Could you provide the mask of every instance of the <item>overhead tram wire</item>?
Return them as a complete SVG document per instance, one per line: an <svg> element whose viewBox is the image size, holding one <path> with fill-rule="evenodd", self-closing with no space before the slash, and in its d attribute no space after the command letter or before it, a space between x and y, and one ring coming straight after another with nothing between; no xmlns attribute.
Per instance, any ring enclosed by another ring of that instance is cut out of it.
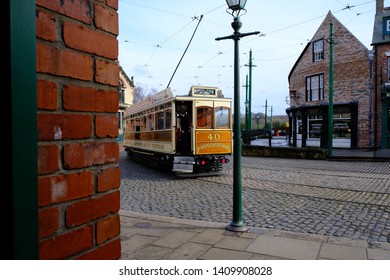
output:
<svg viewBox="0 0 390 280"><path fill-rule="evenodd" d="M196 32L203 17L203 15L202 14L199 18L199 20L197 25L186 48L180 60L179 61L179 62L175 69L169 82L170 83L168 83L166 88L168 88L169 87L172 80L181 62L189 47Z"/></svg>
<svg viewBox="0 0 390 280"><path fill-rule="evenodd" d="M155 44L155 49L151 56L148 60L146 64L144 65L149 65L149 63L155 54L158 48L161 48L163 44L164 44L172 38L177 34L184 29L194 21L195 19L193 18L191 22L187 23L186 25L181 28L176 32L161 43L156 45Z"/></svg>
<svg viewBox="0 0 390 280"><path fill-rule="evenodd" d="M182 14L174 13L165 10L152 7L131 2L132 1L119 0L122 2L126 4L142 7L142 8L151 9L159 12L166 13L177 16L191 18L192 20L191 22L186 25L166 40L162 43L161 44L153 45L155 49L152 54L147 63L143 64L146 67L148 67L151 60L155 54L158 48L167 48L162 46L162 45L178 33L188 25L194 20L198 18L196 16L192 17L187 16ZM214 12L214 11L219 9L225 7L225 4L223 4L206 12L202 14L201 19L202 19L204 15ZM211 22L208 23L220 25L222 25L217 23ZM126 42L130 42L132 41L126 40L123 41ZM139 44L141 43L133 42L132 43ZM199 21L198 26L200 22L201 21ZM177 69L178 68L176 68L175 73ZM188 50L188 45L187 48ZM149 71L148 72L150 75ZM172 80L173 76L171 79Z"/></svg>
<svg viewBox="0 0 390 280"><path fill-rule="evenodd" d="M280 29L274 30L268 33L263 33L258 36L247 42L243 42L242 44L247 44L259 38L260 37L264 37L270 34L274 33L303 24L307 23L309 22L324 17L322 16L314 18L313 18L300 23L294 24ZM120 0L120 1L125 3L155 10L159 12L162 12L171 14L176 16L185 17L189 18L190 17L185 15L174 13L160 9L155 9L157 8L150 7L143 5L137 4L127 0ZM362 3L358 4L350 5L346 5L340 2L339 2L343 7L343 8L333 13L337 13L342 11L349 10L353 12L350 8L354 8L371 3L376 1L372 0L374 1L366 1ZM199 70L204 69L207 64L221 55L218 54L206 62L202 64L201 68L197 67L198 72L199 74ZM225 6L226 5L221 5L221 6L214 9L206 13L203 13L203 15L213 12L213 11ZM166 46L162 47L160 43L159 48L164 48ZM222 53L224 54L230 50L227 50ZM208 22L207 20L203 20L204 22ZM135 43L137 42L132 42Z"/></svg>
<svg viewBox="0 0 390 280"><path fill-rule="evenodd" d="M305 21L287 26L267 33L260 33L259 35L252 39L244 43L246 44L261 37L265 37L270 34L279 32L280 31L294 27L295 27L302 24L308 23L308 22L322 18L323 18L327 15L322 15ZM344 6L345 7L341 9L334 12L335 13L337 13L345 10L349 10L353 12L351 8L353 8L375 2L375 0L366 2L360 4L356 4L351 6L350 5L346 5L337 0L340 4ZM358 15L364 14L362 13L358 13L354 12Z"/></svg>
<svg viewBox="0 0 390 280"><path fill-rule="evenodd" d="M151 9L156 11L173 15L181 17L187 17L188 19L188 16L176 13L173 13L173 12L160 9L153 7L148 6L136 3L130 2L132 1L118 0L126 4L137 6L148 9Z"/></svg>

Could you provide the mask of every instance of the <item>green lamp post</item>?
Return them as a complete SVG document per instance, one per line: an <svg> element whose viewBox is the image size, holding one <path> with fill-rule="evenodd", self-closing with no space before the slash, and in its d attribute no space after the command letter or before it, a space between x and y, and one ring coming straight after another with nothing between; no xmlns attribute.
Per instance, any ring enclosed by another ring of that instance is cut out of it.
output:
<svg viewBox="0 0 390 280"><path fill-rule="evenodd" d="M240 89L239 54L239 42L240 38L247 36L259 34L261 32L240 33L239 31L242 25L239 16L240 12L245 11L246 0L226 0L228 7L227 12L233 16L233 21L231 25L234 31L232 35L216 38L217 41L228 39L234 39L234 115L233 132L234 136L233 141L233 218L231 222L227 227L227 230L238 232L246 231L247 229L242 220L242 189L241 166L241 140L240 117Z"/></svg>

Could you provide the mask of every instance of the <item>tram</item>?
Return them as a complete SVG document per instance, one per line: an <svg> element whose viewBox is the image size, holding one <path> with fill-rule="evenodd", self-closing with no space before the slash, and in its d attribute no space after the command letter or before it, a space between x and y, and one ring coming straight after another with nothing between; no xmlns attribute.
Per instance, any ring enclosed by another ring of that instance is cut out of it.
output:
<svg viewBox="0 0 390 280"><path fill-rule="evenodd" d="M123 146L128 156L134 160L143 164L171 171L178 175L191 174L217 175L223 173L232 151L232 99L224 97L221 90L217 87L203 86L192 86L188 94L174 96L170 88L161 91L127 108L124 115L125 130L123 136Z"/></svg>

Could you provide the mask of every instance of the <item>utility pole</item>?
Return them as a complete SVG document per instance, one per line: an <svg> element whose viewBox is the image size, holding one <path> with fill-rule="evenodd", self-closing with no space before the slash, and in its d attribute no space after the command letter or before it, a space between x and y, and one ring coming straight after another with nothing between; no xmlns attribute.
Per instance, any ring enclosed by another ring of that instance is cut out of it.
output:
<svg viewBox="0 0 390 280"><path fill-rule="evenodd" d="M271 109L270 124L270 130L272 136L273 124L273 108L271 105Z"/></svg>
<svg viewBox="0 0 390 280"><path fill-rule="evenodd" d="M245 111L245 128L244 143L249 145L250 141L248 141L249 129L248 112L249 103L248 88L248 75L246 75L246 83L244 87L246 88Z"/></svg>
<svg viewBox="0 0 390 280"><path fill-rule="evenodd" d="M330 46L329 65L329 97L328 118L328 157L331 158L333 154L333 81L334 83L333 76L333 47L334 43L333 38L333 22L331 22L330 25L330 37L329 42Z"/></svg>
<svg viewBox="0 0 390 280"><path fill-rule="evenodd" d="M272 111L273 109L271 105L271 111L270 122L269 137L268 135L269 139L269 147L273 146L272 145L272 121L273 123L272 116Z"/></svg>
<svg viewBox="0 0 390 280"><path fill-rule="evenodd" d="M252 67L256 67L256 65L253 65L252 60L252 50L250 50L249 59L249 64L244 65L249 67L249 83L248 102L248 124L249 130L248 139L248 143L246 144L250 144L251 138L252 138L251 134L252 128L252 112L251 108L252 100Z"/></svg>
<svg viewBox="0 0 390 280"><path fill-rule="evenodd" d="M267 128L267 108L268 108L267 104L267 100L266 98L265 107L265 120L264 129L266 132Z"/></svg>

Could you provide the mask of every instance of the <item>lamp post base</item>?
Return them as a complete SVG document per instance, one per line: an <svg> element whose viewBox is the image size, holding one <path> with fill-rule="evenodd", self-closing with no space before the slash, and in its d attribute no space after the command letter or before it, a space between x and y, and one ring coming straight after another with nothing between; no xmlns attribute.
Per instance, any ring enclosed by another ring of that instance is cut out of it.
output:
<svg viewBox="0 0 390 280"><path fill-rule="evenodd" d="M242 223L238 223L232 222L226 227L226 230L234 232L244 232L248 231L248 228L244 225Z"/></svg>

